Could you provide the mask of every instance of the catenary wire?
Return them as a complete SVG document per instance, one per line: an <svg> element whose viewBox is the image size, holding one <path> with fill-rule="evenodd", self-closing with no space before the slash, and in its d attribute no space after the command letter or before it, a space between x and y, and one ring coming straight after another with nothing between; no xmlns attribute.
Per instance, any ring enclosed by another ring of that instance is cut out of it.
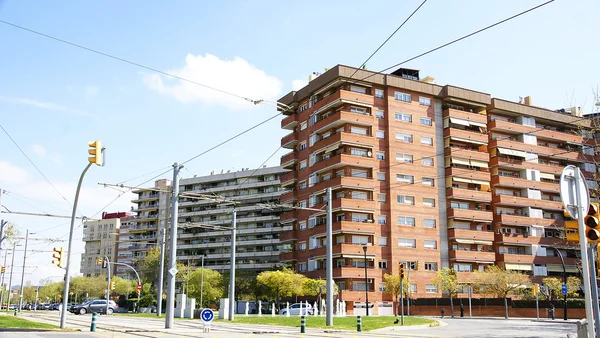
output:
<svg viewBox="0 0 600 338"><path fill-rule="evenodd" d="M376 50L358 67L350 77L351 78L357 73L360 68L364 67L371 58L389 41L412 17L427 1L428 0L424 0L396 29Z"/></svg>

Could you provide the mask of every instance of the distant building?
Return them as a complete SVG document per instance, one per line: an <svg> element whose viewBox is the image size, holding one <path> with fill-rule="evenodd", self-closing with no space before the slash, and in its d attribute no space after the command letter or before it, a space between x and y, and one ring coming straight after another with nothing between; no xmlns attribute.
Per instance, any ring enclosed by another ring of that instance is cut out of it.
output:
<svg viewBox="0 0 600 338"><path fill-rule="evenodd" d="M117 240L119 237L119 233L122 222L127 222L130 212L118 212L116 213L102 213L102 220L90 221L84 222L83 229L83 240L85 243L85 250L81 257L80 272L87 277L96 277L107 273L101 264L97 264L97 259L100 258L108 257L111 262L116 262L117 256ZM115 274L114 270L110 273Z"/></svg>

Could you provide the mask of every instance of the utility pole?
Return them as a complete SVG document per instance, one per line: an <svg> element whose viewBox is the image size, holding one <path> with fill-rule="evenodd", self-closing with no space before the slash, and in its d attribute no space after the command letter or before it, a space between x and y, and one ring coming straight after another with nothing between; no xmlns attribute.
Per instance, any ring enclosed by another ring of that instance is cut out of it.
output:
<svg viewBox="0 0 600 338"><path fill-rule="evenodd" d="M2 244L5 238L4 234L5 226L7 225L8 221L0 220L0 250L2 250ZM1 189L0 191L0 197L1 195Z"/></svg>
<svg viewBox="0 0 600 338"><path fill-rule="evenodd" d="M0 309L4 301L4 286L5 272L3 272L0 284L1 290L2 290L0 296ZM8 250L7 249L5 253L3 267L6 267L6 263L8 252Z"/></svg>
<svg viewBox="0 0 600 338"><path fill-rule="evenodd" d="M108 315L109 309L109 304L111 288L111 272L109 256L105 255L104 258L106 262L107 268L107 282L106 301L106 310L105 308L106 313L104 314ZM67 308L63 309L66 310L66 309ZM66 302L65 305L66 307Z"/></svg>
<svg viewBox="0 0 600 338"><path fill-rule="evenodd" d="M175 288L177 269L176 270L177 238L178 216L179 181L179 173L183 166L175 162L173 166L173 173L171 211L170 245L169 250L169 264L167 290L167 302L165 328L168 329L172 328L174 320Z"/></svg>
<svg viewBox="0 0 600 338"><path fill-rule="evenodd" d="M333 274L332 247L332 191L331 187L327 187L327 202L326 225L326 326L333 326Z"/></svg>
<svg viewBox="0 0 600 338"><path fill-rule="evenodd" d="M231 241L230 266L230 277L229 300L229 321L233 321L235 312L234 310L235 300L234 301L235 295L235 262L236 256L235 258L236 242L236 215L237 211L234 209L232 213L232 218Z"/></svg>
<svg viewBox="0 0 600 338"><path fill-rule="evenodd" d="M204 266L204 254L202 254L201 260L202 258L201 267L201 283L200 304L200 305L203 310L203 284Z"/></svg>
<svg viewBox="0 0 600 338"><path fill-rule="evenodd" d="M7 301L7 313L9 310L10 300L12 293L12 281L13 271L14 265L15 251L16 244L13 244L12 257L11 269L10 273L9 282L8 292Z"/></svg>
<svg viewBox="0 0 600 338"><path fill-rule="evenodd" d="M20 312L22 307L24 284L25 267L26 263L26 258L28 239L29 232L27 228L26 232L25 245L23 259L22 275L21 278L20 292L19 307L18 312Z"/></svg>
<svg viewBox="0 0 600 338"><path fill-rule="evenodd" d="M158 286L157 305L157 316L161 317L160 316L162 312L162 307L163 281L164 270L165 248L165 230L164 228L160 230L161 241L160 244L160 255L159 282Z"/></svg>

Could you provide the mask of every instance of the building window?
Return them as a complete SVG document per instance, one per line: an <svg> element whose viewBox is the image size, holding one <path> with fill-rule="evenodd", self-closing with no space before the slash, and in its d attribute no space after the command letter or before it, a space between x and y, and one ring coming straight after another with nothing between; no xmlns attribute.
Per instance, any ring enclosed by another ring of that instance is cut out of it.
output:
<svg viewBox="0 0 600 338"><path fill-rule="evenodd" d="M350 87L350 91L363 94L366 94L367 89L366 88L352 85Z"/></svg>
<svg viewBox="0 0 600 338"><path fill-rule="evenodd" d="M307 147L307 143L305 142L301 142L299 145L299 150L305 150Z"/></svg>
<svg viewBox="0 0 600 338"><path fill-rule="evenodd" d="M422 185L424 186L428 186L433 187L434 185L434 178L429 178L423 177L422 180Z"/></svg>
<svg viewBox="0 0 600 338"><path fill-rule="evenodd" d="M419 104L422 105L427 106L431 106L431 99L426 97L419 97Z"/></svg>
<svg viewBox="0 0 600 338"><path fill-rule="evenodd" d="M386 179L386 174L383 172L378 172L377 175L377 180L380 181L385 181Z"/></svg>
<svg viewBox="0 0 600 338"><path fill-rule="evenodd" d="M409 94L404 93L400 92L395 92L394 94L394 98L397 100L407 102L411 102L411 95Z"/></svg>
<svg viewBox="0 0 600 338"><path fill-rule="evenodd" d="M414 196L401 195L397 195L397 202L403 204L414 205L415 203Z"/></svg>
<svg viewBox="0 0 600 338"><path fill-rule="evenodd" d="M423 125L428 126L432 126L432 119L430 118L425 117L421 117L420 120L420 124Z"/></svg>
<svg viewBox="0 0 600 338"><path fill-rule="evenodd" d="M438 270L437 266L438 266L436 262L425 262L425 270L428 271L436 271Z"/></svg>
<svg viewBox="0 0 600 338"><path fill-rule="evenodd" d="M432 166L434 165L432 157L425 157L421 159L421 164L425 166Z"/></svg>
<svg viewBox="0 0 600 338"><path fill-rule="evenodd" d="M377 130L376 133L376 137L380 139L384 139L385 137L385 131L381 130Z"/></svg>
<svg viewBox="0 0 600 338"><path fill-rule="evenodd" d="M396 175L397 179L397 182L405 183L409 184L413 184L414 182L414 176L410 175L402 174L398 174Z"/></svg>
<svg viewBox="0 0 600 338"><path fill-rule="evenodd" d="M378 192L377 197L378 202L386 202L386 194L384 193L379 193Z"/></svg>
<svg viewBox="0 0 600 338"><path fill-rule="evenodd" d="M384 114L385 114L383 110L376 110L376 115L375 113L376 118L383 119L384 119Z"/></svg>
<svg viewBox="0 0 600 338"><path fill-rule="evenodd" d="M301 181L299 184L299 189L301 190L305 189L307 184L306 181Z"/></svg>
<svg viewBox="0 0 600 338"><path fill-rule="evenodd" d="M346 282L344 281L337 281L336 283L338 287L339 290L346 290Z"/></svg>
<svg viewBox="0 0 600 338"><path fill-rule="evenodd" d="M301 208L306 208L307 206L307 201L305 200L300 200L298 206Z"/></svg>
<svg viewBox="0 0 600 338"><path fill-rule="evenodd" d="M413 155L409 154L400 153L396 153L396 161L399 162L409 163L413 163Z"/></svg>
<svg viewBox="0 0 600 338"><path fill-rule="evenodd" d="M425 240L424 243L424 248L427 249L437 249L437 241L435 240Z"/></svg>
<svg viewBox="0 0 600 338"><path fill-rule="evenodd" d="M433 141L432 137L428 137L422 136L421 139L421 144L431 146L433 145Z"/></svg>
<svg viewBox="0 0 600 338"><path fill-rule="evenodd" d="M385 152L376 152L376 156L377 160L385 160Z"/></svg>
<svg viewBox="0 0 600 338"><path fill-rule="evenodd" d="M379 237L378 240L378 245L381 246L387 246L387 237Z"/></svg>
<svg viewBox="0 0 600 338"><path fill-rule="evenodd" d="M301 113L307 110L308 109L308 105L307 103L303 103L300 107L299 109L300 113Z"/></svg>
<svg viewBox="0 0 600 338"><path fill-rule="evenodd" d="M386 224L386 215L378 215L377 219L377 223L380 224Z"/></svg>
<svg viewBox="0 0 600 338"><path fill-rule="evenodd" d="M307 247L307 243L305 242L300 242L299 245L299 250L301 251L305 251Z"/></svg>
<svg viewBox="0 0 600 338"><path fill-rule="evenodd" d="M433 198L423 198L423 206L426 207L435 207L435 199Z"/></svg>
<svg viewBox="0 0 600 338"><path fill-rule="evenodd" d="M305 130L307 127L307 121L305 121L301 123L300 130L301 131Z"/></svg>
<svg viewBox="0 0 600 338"><path fill-rule="evenodd" d="M379 291L384 292L385 292L385 283L379 283Z"/></svg>
<svg viewBox="0 0 600 338"><path fill-rule="evenodd" d="M380 89L375 89L375 97L378 98L383 98L385 97L384 90Z"/></svg>
<svg viewBox="0 0 600 338"><path fill-rule="evenodd" d="M413 139L412 135L410 134L401 133L397 132L396 135L396 140L409 143L412 143Z"/></svg>
<svg viewBox="0 0 600 338"><path fill-rule="evenodd" d="M426 293L438 293L438 289L437 285L433 284L426 284Z"/></svg>
<svg viewBox="0 0 600 338"><path fill-rule="evenodd" d="M355 113L357 113L363 115L367 115L367 108L362 107L358 107L352 106L350 108L350 112Z"/></svg>
<svg viewBox="0 0 600 338"><path fill-rule="evenodd" d="M398 241L398 246L402 248L416 248L416 241L415 239L399 238Z"/></svg>
<svg viewBox="0 0 600 338"><path fill-rule="evenodd" d="M299 268L299 272L306 272L307 268L307 267L306 263L299 263L298 268Z"/></svg>
<svg viewBox="0 0 600 338"><path fill-rule="evenodd" d="M300 230L304 230L307 229L307 222L305 221L300 221L299 224Z"/></svg>
<svg viewBox="0 0 600 338"><path fill-rule="evenodd" d="M404 216L398 216L398 224L400 225L411 226L415 226L415 219L414 217Z"/></svg>
<svg viewBox="0 0 600 338"><path fill-rule="evenodd" d="M388 263L387 265L387 260L382 260L378 262L379 268L382 269L387 269Z"/></svg>
<svg viewBox="0 0 600 338"><path fill-rule="evenodd" d="M395 113L395 119L402 122L412 122L412 115L405 113Z"/></svg>
<svg viewBox="0 0 600 338"><path fill-rule="evenodd" d="M307 163L306 160L302 160L300 163L299 169L301 170L306 168L307 167Z"/></svg>
<svg viewBox="0 0 600 338"><path fill-rule="evenodd" d="M366 149L352 148L351 149L351 155L356 156L366 157L368 156L368 152Z"/></svg>
<svg viewBox="0 0 600 338"><path fill-rule="evenodd" d="M436 228L436 220L434 219L424 219L424 227L427 228Z"/></svg>

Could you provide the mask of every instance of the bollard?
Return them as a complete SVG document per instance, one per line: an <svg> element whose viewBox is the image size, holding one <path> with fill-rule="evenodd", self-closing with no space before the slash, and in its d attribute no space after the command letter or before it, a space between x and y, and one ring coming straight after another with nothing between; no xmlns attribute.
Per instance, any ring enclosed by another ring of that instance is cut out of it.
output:
<svg viewBox="0 0 600 338"><path fill-rule="evenodd" d="M362 332L362 320L361 316L357 316L357 332Z"/></svg>
<svg viewBox="0 0 600 338"><path fill-rule="evenodd" d="M96 330L97 322L97 317L98 315L95 311L92 315L92 319L90 331L93 332L97 331Z"/></svg>
<svg viewBox="0 0 600 338"><path fill-rule="evenodd" d="M302 315L301 318L301 322L300 331L301 333L305 333L306 331L306 316Z"/></svg>

